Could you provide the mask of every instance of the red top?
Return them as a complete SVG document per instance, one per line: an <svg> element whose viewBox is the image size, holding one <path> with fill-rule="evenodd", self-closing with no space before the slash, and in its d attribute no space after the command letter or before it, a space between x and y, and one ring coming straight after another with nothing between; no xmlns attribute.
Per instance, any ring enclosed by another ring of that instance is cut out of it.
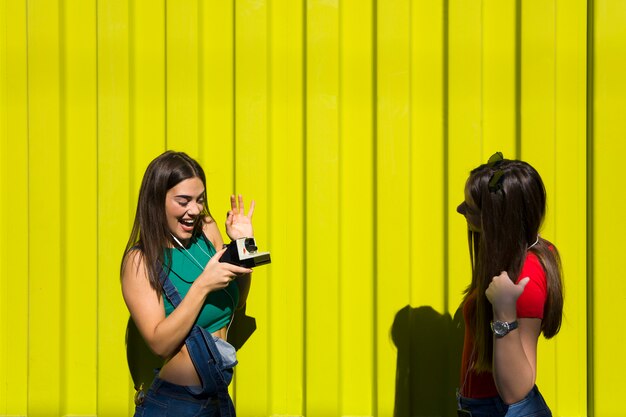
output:
<svg viewBox="0 0 626 417"><path fill-rule="evenodd" d="M499 396L491 372L484 372L468 371L474 344L474 336L470 327L475 314L476 304L476 295L474 291L468 298L463 307L465 326L464 346L462 359L460 387L462 396L470 398L485 398ZM529 251L519 276L516 281L526 277L531 278L517 302L517 318L538 318L543 319L544 307L547 297L547 285L545 272L535 254Z"/></svg>

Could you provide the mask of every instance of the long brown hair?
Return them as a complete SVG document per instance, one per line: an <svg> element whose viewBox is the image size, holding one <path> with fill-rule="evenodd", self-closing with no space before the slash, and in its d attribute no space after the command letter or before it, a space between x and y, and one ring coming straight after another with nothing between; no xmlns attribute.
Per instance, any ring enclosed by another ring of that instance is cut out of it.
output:
<svg viewBox="0 0 626 417"><path fill-rule="evenodd" d="M551 338L560 330L563 307L562 275L560 258L555 245L537 235L545 215L546 203L546 194L544 185L538 173L531 165L522 161L501 159L478 167L471 172L466 184L466 218L480 219L480 223L468 228L468 239L472 271L472 281L466 292L464 303L472 294L476 295L476 307L474 320L471 324L474 335L476 358L474 368L479 371L491 370L493 349L493 343L490 322L493 316L492 307L485 294L492 278L505 270L513 282L517 281L529 250L537 256L546 274L547 284L547 296L541 328L544 337Z"/></svg>
<svg viewBox="0 0 626 417"><path fill-rule="evenodd" d="M174 243L168 226L165 211L165 202L167 191L184 180L196 177L200 179L205 187L204 206L202 217L211 218L206 201L206 179L202 167L193 159L183 152L177 152L169 150L160 155L149 164L144 175L139 193L137 208L132 230L124 252L122 260L121 271L123 271L124 265L128 258L128 252L134 249L140 250L151 287L161 296L162 290L159 275L163 265L170 265L172 259L165 259L165 249ZM198 221L195 226L194 235L202 233L203 221Z"/></svg>

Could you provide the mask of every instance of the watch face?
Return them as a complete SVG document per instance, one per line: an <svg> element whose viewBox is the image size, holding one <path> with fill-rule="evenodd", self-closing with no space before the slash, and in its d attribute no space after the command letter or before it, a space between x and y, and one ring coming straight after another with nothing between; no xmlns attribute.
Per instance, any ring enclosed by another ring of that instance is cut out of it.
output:
<svg viewBox="0 0 626 417"><path fill-rule="evenodd" d="M494 321L492 324L492 328L495 335L498 336L502 336L506 335L509 331L509 328L508 323L499 321Z"/></svg>

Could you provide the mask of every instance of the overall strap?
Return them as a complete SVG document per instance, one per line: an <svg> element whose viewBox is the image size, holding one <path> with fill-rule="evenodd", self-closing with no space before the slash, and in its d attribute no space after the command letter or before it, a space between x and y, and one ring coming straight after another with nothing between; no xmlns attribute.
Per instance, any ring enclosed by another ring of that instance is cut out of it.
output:
<svg viewBox="0 0 626 417"><path fill-rule="evenodd" d="M222 357L216 345L212 335L198 325L194 325L192 328L185 341L186 346L191 359L200 377L202 384L202 393L210 395L217 393L219 404L220 417L236 417L233 403L228 393L228 386L222 372ZM165 295L175 308L181 303L182 299L178 291L169 278L168 274L162 268L160 277Z"/></svg>
<svg viewBox="0 0 626 417"><path fill-rule="evenodd" d="M167 298L173 306L175 308L183 301L179 294L177 289L171 281L167 272L165 272L165 268L161 268L160 274L159 278L161 282L163 290Z"/></svg>

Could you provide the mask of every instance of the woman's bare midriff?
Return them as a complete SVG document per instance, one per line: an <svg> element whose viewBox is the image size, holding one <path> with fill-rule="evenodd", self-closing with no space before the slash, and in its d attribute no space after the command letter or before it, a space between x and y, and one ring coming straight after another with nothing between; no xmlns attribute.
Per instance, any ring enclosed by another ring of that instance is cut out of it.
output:
<svg viewBox="0 0 626 417"><path fill-rule="evenodd" d="M174 384L188 386L201 385L201 382L189 355L188 351L185 345L183 344L182 348L162 367L159 373L159 378ZM226 327L212 333L215 336L225 339L226 337Z"/></svg>

